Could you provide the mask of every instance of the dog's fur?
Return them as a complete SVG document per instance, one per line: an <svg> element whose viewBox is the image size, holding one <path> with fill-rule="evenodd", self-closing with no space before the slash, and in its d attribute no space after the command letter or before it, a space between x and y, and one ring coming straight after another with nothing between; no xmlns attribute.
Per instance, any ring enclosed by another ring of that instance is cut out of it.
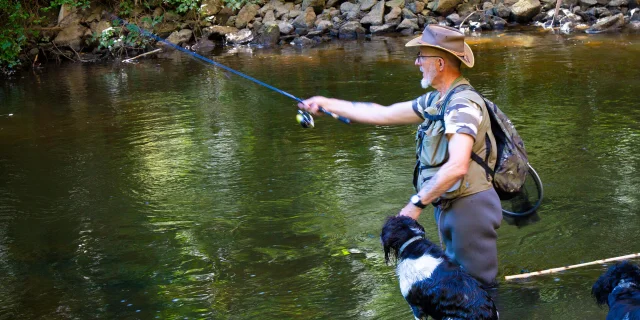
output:
<svg viewBox="0 0 640 320"><path fill-rule="evenodd" d="M483 289L478 281L461 269L459 265L449 260L440 248L424 238L425 232L423 227L414 219L407 217L389 217L382 228L381 239L384 250L386 263L393 255L397 262L397 273L402 294L410 306L416 319L425 319L429 316L437 320L463 319L482 320L489 319L493 320L498 319L498 313L494 303L488 293ZM400 254L399 251L403 244L415 236L422 236L423 239L412 242Z"/></svg>
<svg viewBox="0 0 640 320"><path fill-rule="evenodd" d="M599 277L592 287L592 294L599 305L608 304L609 310L606 320L640 320L640 267L628 261L624 261L612 266L603 274Z"/></svg>

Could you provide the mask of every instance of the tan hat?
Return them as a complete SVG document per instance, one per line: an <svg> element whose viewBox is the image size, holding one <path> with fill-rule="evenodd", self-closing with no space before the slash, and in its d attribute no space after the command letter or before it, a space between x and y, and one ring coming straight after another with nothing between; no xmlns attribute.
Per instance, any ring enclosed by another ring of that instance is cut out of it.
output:
<svg viewBox="0 0 640 320"><path fill-rule="evenodd" d="M472 50L464 41L464 34L458 30L454 28L433 24L431 24L426 26L421 36L414 38L405 45L406 47L421 46L431 47L449 52L461 60L467 67L472 68L474 65L474 56Z"/></svg>

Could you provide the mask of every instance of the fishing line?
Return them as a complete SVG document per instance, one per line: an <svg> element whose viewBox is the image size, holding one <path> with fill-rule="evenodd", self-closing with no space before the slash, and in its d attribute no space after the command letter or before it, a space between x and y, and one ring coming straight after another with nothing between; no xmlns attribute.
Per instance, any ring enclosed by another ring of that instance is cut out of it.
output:
<svg viewBox="0 0 640 320"><path fill-rule="evenodd" d="M136 31L143 35L147 36L165 44L175 49L188 54L196 58L232 73L279 93L300 103L304 104L303 100L287 92L270 85L250 76L207 58L197 53L188 50L159 37L147 31L112 14L109 14L114 20L133 31ZM314 127L313 117L308 112L299 110L296 118L303 128L310 128ZM347 124L351 123L350 119L340 116L321 107L318 109L324 113L331 116L336 119Z"/></svg>

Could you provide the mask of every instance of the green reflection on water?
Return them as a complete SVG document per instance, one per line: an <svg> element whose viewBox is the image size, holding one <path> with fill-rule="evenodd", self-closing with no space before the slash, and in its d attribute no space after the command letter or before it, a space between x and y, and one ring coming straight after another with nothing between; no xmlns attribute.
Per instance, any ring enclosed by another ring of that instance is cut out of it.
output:
<svg viewBox="0 0 640 320"><path fill-rule="evenodd" d="M0 117L0 164L5 178L0 184L0 299L0 319L23 318L205 318L388 319L411 316L400 294L392 265L385 266L377 234L384 218L397 212L411 193L414 127L347 126L326 117L316 119L316 130L302 130L294 121L296 102L180 55L173 60L149 60L132 66L64 66L4 82L1 114L14 113L14 117ZM638 154L638 97L638 36L555 36L529 32L471 38L478 65L465 73L474 85L509 113L526 142L532 163L545 181L546 198L537 222L519 228L503 222L499 243L501 276L631 253L638 228ZM411 63L415 52L403 47L406 38L377 38L372 41L333 43L309 50L281 49L252 51L240 48L213 58L298 96L323 94L346 99L386 104L413 99L420 94L418 69ZM591 302L588 289L605 267L592 268L500 286L498 304L505 319L572 319L603 318L605 313ZM420 219L431 236L436 236L429 208Z"/></svg>

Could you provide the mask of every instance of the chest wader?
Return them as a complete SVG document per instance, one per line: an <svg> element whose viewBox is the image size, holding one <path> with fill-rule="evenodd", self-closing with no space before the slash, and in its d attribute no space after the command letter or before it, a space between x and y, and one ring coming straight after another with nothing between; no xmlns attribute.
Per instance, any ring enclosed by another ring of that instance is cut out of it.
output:
<svg viewBox="0 0 640 320"><path fill-rule="evenodd" d="M437 110L437 114L430 114L428 111L423 113L425 120L418 128L416 135L416 163L414 168L413 181L414 188L418 191L432 178L440 168L448 159L448 141L445 135L445 129L444 116L447 104L453 95L465 89L461 84L448 92L444 100L435 104L435 108L431 107L434 100L439 96L439 92L432 92L428 96L423 98L422 105L426 106L426 110ZM458 180L447 192L457 190L460 186L462 180Z"/></svg>

